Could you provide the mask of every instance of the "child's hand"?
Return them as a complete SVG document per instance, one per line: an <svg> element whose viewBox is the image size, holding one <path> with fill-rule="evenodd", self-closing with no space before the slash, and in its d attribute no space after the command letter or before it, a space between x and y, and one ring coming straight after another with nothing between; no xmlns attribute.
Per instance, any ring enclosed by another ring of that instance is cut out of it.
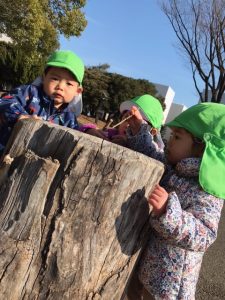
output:
<svg viewBox="0 0 225 300"><path fill-rule="evenodd" d="M128 120L129 125L133 135L135 135L139 132L141 125L143 121L143 118L137 107L133 106L132 107L130 111L130 113L133 117L132 118Z"/></svg>
<svg viewBox="0 0 225 300"><path fill-rule="evenodd" d="M144 121L143 120L143 118L137 107L133 106L132 107L130 113L138 120Z"/></svg>
<svg viewBox="0 0 225 300"><path fill-rule="evenodd" d="M101 138L105 140L109 140L106 136L102 130L93 128L88 128L85 132L90 135L95 136Z"/></svg>
<svg viewBox="0 0 225 300"><path fill-rule="evenodd" d="M36 115L20 115L18 118L18 120L31 118L34 119L38 120L42 120L42 118Z"/></svg>
<svg viewBox="0 0 225 300"><path fill-rule="evenodd" d="M118 131L119 135L125 135L126 134L126 130L129 125L129 124L126 120L125 122L119 125Z"/></svg>
<svg viewBox="0 0 225 300"><path fill-rule="evenodd" d="M126 135L115 135L111 138L111 142L112 142L119 145L124 146L128 145L127 144L127 139Z"/></svg>
<svg viewBox="0 0 225 300"><path fill-rule="evenodd" d="M166 211L166 207L168 199L168 195L167 191L158 184L157 184L155 188L151 194L149 195L148 202L151 206L152 204L154 214L159 217Z"/></svg>

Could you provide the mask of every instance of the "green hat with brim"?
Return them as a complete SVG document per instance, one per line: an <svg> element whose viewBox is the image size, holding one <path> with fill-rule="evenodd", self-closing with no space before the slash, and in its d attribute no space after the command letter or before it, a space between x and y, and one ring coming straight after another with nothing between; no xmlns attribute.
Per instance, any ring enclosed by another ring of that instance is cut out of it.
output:
<svg viewBox="0 0 225 300"><path fill-rule="evenodd" d="M60 51L55 51L49 58L46 64L47 66L51 66L63 68L69 70L76 78L80 85L81 84L84 76L84 65L82 61L76 54L71 51L67 50L68 51L64 51L58 50Z"/></svg>
<svg viewBox="0 0 225 300"><path fill-rule="evenodd" d="M133 99L122 102L120 106L120 110L121 114L122 112L127 110L131 110L132 106L136 106L139 110L144 120L145 120L151 123L154 128L160 128L162 124L163 118L163 111L162 106L158 99L150 95L146 94L141 96L140 96L133 98Z"/></svg>
<svg viewBox="0 0 225 300"><path fill-rule="evenodd" d="M178 127L183 128L190 132L193 136L202 139L206 144L201 163L199 175L199 182L203 189L210 194L225 199L225 186L224 182L225 166L225 104L211 103L203 103L195 105L186 110L179 115L172 121L166 124L168 127Z"/></svg>

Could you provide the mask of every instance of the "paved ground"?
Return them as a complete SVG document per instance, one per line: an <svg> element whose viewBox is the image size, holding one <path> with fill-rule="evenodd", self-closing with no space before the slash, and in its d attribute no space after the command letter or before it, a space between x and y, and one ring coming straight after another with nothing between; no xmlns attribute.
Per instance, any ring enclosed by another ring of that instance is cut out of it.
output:
<svg viewBox="0 0 225 300"><path fill-rule="evenodd" d="M198 284L196 296L196 300L225 300L225 204L223 209L220 223L218 237L216 241L208 250L205 255Z"/></svg>

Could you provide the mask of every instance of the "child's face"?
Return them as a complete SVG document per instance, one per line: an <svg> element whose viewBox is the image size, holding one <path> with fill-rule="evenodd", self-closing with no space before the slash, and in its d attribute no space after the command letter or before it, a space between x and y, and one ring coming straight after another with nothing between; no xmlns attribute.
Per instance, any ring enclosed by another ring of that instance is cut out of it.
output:
<svg viewBox="0 0 225 300"><path fill-rule="evenodd" d="M201 147L195 144L193 140L193 136L189 132L182 128L173 127L171 128L172 132L172 133L168 143L167 148L166 154L168 162L173 165L174 165L183 159L188 158L194 157L198 157L202 156L202 145Z"/></svg>
<svg viewBox="0 0 225 300"><path fill-rule="evenodd" d="M75 79L71 72L66 69L55 67L50 67L50 68L43 78L43 85L44 91L50 98L54 100L54 105L57 109L59 107L64 103L68 103L72 101L74 97L75 96L82 92L82 88L80 87L78 82Z"/></svg>

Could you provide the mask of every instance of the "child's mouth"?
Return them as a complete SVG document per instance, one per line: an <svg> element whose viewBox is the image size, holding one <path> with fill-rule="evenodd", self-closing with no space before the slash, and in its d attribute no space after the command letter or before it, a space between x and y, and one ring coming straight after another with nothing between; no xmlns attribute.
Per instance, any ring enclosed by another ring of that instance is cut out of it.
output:
<svg viewBox="0 0 225 300"><path fill-rule="evenodd" d="M62 99L64 97L60 94L56 93L54 95L53 93L53 98L58 98Z"/></svg>

